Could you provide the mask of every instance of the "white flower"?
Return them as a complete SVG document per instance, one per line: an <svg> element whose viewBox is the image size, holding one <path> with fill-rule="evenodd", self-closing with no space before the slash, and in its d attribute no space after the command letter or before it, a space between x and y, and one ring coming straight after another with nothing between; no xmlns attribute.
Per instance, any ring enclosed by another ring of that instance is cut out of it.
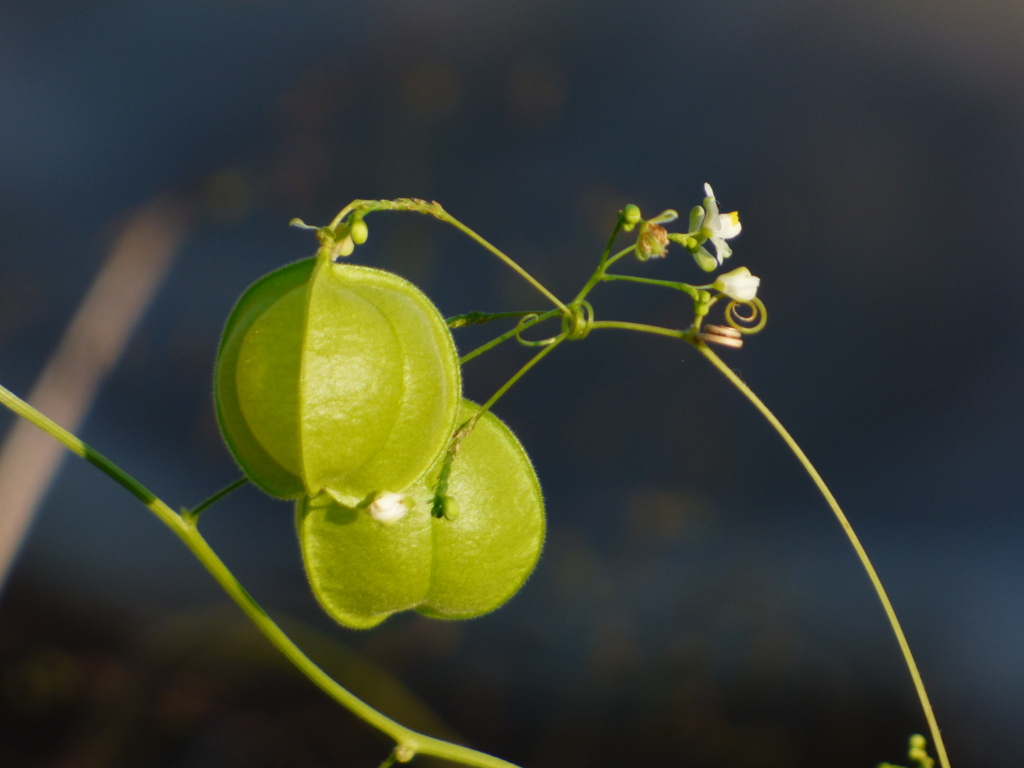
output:
<svg viewBox="0 0 1024 768"><path fill-rule="evenodd" d="M409 511L409 500L402 494L386 491L377 494L372 502L368 507L368 511L372 518L383 525L390 526L402 519Z"/></svg>
<svg viewBox="0 0 1024 768"><path fill-rule="evenodd" d="M712 259L720 266L732 253L731 247L724 241L734 238L740 233L741 229L738 212L720 213L710 184L705 183L706 198L704 200L704 216L697 234L711 241L715 249L714 256L702 246L693 254L700 266L707 271Z"/></svg>
<svg viewBox="0 0 1024 768"><path fill-rule="evenodd" d="M712 289L719 291L737 301L746 302L752 301L756 296L760 281L758 277L752 275L747 267L740 267L729 272L720 275L712 285Z"/></svg>

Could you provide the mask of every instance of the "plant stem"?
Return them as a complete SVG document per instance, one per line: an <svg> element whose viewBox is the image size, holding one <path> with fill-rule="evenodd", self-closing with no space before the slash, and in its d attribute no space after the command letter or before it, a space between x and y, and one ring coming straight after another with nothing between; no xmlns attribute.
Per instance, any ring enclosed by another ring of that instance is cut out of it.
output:
<svg viewBox="0 0 1024 768"><path fill-rule="evenodd" d="M542 349L535 355L484 403L474 415L472 419L474 423L481 415L487 411L526 373L544 358L545 356L558 347L565 337L561 336L551 343Z"/></svg>
<svg viewBox="0 0 1024 768"><path fill-rule="evenodd" d="M607 270L617 261L635 249L635 245L631 245L610 257L604 254L599 265L572 302L574 304L578 303L584 300L594 287L603 280Z"/></svg>
<svg viewBox="0 0 1024 768"><path fill-rule="evenodd" d="M652 325L622 321L593 321L590 326L591 330L602 329L618 329L635 331L665 336L676 339L683 338L686 332Z"/></svg>
<svg viewBox="0 0 1024 768"><path fill-rule="evenodd" d="M248 482L248 477L243 476L215 493L191 509L182 510L182 516L186 521L193 522L198 521L199 516L207 509Z"/></svg>
<svg viewBox="0 0 1024 768"><path fill-rule="evenodd" d="M933 743L942 768L951 768L934 713L921 676L893 607L877 573L860 541L827 485L795 440L776 417L748 386L703 342L695 338L691 343L706 358L745 396L771 425L785 442L815 484L834 514L855 551L875 590L898 642L929 726Z"/></svg>
<svg viewBox="0 0 1024 768"><path fill-rule="evenodd" d="M106 458L92 449L81 440L4 387L0 384L0 403L12 411L52 436L74 453L95 466L129 491L167 524L172 525L170 518L179 519L178 515L167 507L167 513L171 516L165 520L163 511L156 505L158 498L137 481Z"/></svg>
<svg viewBox="0 0 1024 768"><path fill-rule="evenodd" d="M408 754L426 754L481 768L516 768L513 764L490 755L413 731L380 713L336 682L304 654L245 589L199 533L195 519L179 515L140 483L115 464L5 388L0 385L0 403L52 436L74 453L94 465L135 496L179 537L225 591L273 645L300 671L324 692L362 720L390 737ZM213 502L240 485L239 481L212 497Z"/></svg>
<svg viewBox="0 0 1024 768"><path fill-rule="evenodd" d="M692 298L696 300L698 295L698 289L689 284L675 281L670 281L632 276L628 275L610 274L604 274L601 280L606 282L617 281L625 281L644 284L671 288L682 291Z"/></svg>
<svg viewBox="0 0 1024 768"><path fill-rule="evenodd" d="M605 265L615 241L622 229L624 223L621 211L620 214L617 218L616 223L603 251L599 261L599 269Z"/></svg>
<svg viewBox="0 0 1024 768"><path fill-rule="evenodd" d="M444 221L462 232L496 256L521 276L532 286L548 299L560 310L564 313L568 313L567 307L552 293L510 257L465 225L453 217L445 211L441 210L442 215L437 216L440 220Z"/></svg>
<svg viewBox="0 0 1024 768"><path fill-rule="evenodd" d="M393 200L355 200L339 212L329 226L333 231L351 211L366 213L385 210L396 211L411 211L432 216L448 224L462 232L505 263L550 301L564 314L569 314L568 308L550 291L510 257L470 228L450 215L439 203L412 198L402 198Z"/></svg>
<svg viewBox="0 0 1024 768"><path fill-rule="evenodd" d="M445 318L445 324L451 329L463 327L470 325L480 325L485 324L494 320L503 319L511 317L525 317L531 315L538 315L542 313L531 310L517 311L495 312L489 313L476 311L472 312Z"/></svg>

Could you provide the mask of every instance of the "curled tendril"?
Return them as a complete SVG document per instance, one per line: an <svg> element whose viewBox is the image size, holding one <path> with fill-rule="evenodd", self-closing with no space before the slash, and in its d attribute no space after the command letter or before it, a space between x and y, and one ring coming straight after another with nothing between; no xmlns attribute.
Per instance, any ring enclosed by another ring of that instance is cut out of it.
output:
<svg viewBox="0 0 1024 768"><path fill-rule="evenodd" d="M593 324L594 312L590 303L584 300L571 304L568 308L570 313L562 315L562 335L569 340L577 340L585 338L589 333Z"/></svg>
<svg viewBox="0 0 1024 768"><path fill-rule="evenodd" d="M732 300L725 308L725 319L729 326L743 334L754 334L759 332L765 327L767 320L767 311L760 299L756 298L749 301ZM749 309L749 314L742 313L739 307L745 307Z"/></svg>
<svg viewBox="0 0 1024 768"><path fill-rule="evenodd" d="M542 340L532 341L525 339L521 336L522 331L525 330L524 326L537 320L540 316L536 313L531 313L520 318L514 330L515 337L519 343L525 346L534 347L547 346L557 341L563 337L563 334L556 335Z"/></svg>

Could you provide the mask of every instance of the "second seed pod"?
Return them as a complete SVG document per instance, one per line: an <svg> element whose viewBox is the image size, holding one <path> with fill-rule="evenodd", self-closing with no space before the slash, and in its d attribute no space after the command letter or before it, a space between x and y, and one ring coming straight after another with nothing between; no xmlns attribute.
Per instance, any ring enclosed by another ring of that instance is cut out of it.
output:
<svg viewBox="0 0 1024 768"><path fill-rule="evenodd" d="M491 412L485 413L463 442L451 470L448 492L458 505L458 516L436 518L430 514L440 462L405 490L380 494L371 505L344 506L324 494L296 502L297 529L308 580L319 602L338 623L355 628L371 628L395 612L411 609L435 618L464 619L480 616L502 605L521 587L537 563L545 535L545 517L540 485L528 457L512 431ZM460 420L469 419L480 407L464 399Z"/></svg>

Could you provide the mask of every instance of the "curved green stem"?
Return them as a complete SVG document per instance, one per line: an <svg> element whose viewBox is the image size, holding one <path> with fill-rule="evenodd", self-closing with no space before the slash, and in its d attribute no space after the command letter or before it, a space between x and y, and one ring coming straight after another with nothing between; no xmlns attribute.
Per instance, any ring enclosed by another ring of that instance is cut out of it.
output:
<svg viewBox="0 0 1024 768"><path fill-rule="evenodd" d="M185 544L224 590L264 635L291 663L324 692L355 715L393 739L404 758L419 754L425 754L480 768L516 768L513 764L490 755L413 731L380 713L336 682L304 654L245 589L199 533L194 517L177 515L171 508L118 466L5 388L0 385L0 403L52 436L74 453L97 467L140 500ZM223 489L213 500L230 491Z"/></svg>
<svg viewBox="0 0 1024 768"><path fill-rule="evenodd" d="M564 313L568 313L567 307L552 293L510 257L468 227L441 209L441 215L434 214L441 220L449 224L465 234L501 260L521 276L532 286L548 299L560 310Z"/></svg>
<svg viewBox="0 0 1024 768"><path fill-rule="evenodd" d="M929 726L933 743L942 768L951 768L934 713L922 679L906 638L891 603L876 571L854 530L830 490L798 444L777 418L757 396L704 342L692 338L689 342L724 375L754 406L779 434L808 474L830 507L855 551L875 590L898 642Z"/></svg>
<svg viewBox="0 0 1024 768"><path fill-rule="evenodd" d="M327 229L335 230L348 214L355 212L365 213L386 210L410 211L432 216L450 225L469 237L498 258L517 273L558 308L563 314L569 314L569 309L558 298L510 257L470 228L450 215L439 203L412 198L401 198L393 200L356 200L348 205L336 216Z"/></svg>

